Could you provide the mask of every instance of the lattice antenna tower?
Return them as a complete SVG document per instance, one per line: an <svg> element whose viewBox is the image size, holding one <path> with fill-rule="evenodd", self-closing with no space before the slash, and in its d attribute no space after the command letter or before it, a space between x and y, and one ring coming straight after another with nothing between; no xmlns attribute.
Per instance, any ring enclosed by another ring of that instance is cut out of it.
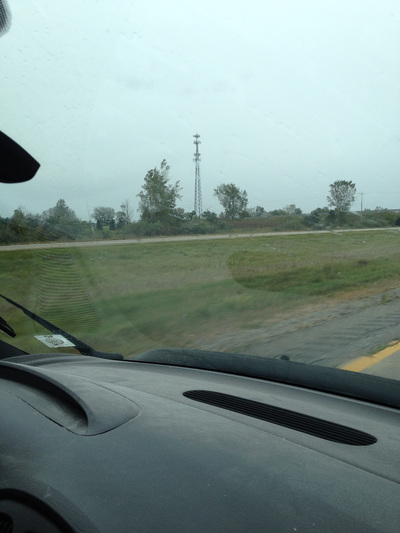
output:
<svg viewBox="0 0 400 533"><path fill-rule="evenodd" d="M200 168L200 158L199 145L201 142L199 139L200 135L196 133L193 137L195 138L194 143L196 147L196 150L194 154L195 170L195 189L194 206L194 210L197 216L201 216L202 212L202 196L201 191Z"/></svg>

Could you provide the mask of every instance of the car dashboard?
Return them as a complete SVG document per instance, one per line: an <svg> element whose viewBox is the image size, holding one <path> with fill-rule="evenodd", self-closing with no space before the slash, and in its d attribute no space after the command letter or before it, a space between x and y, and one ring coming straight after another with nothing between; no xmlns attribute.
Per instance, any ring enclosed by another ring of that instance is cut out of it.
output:
<svg viewBox="0 0 400 533"><path fill-rule="evenodd" d="M228 361L225 370L198 368L201 354L158 350L129 361L111 361L79 355L52 354L20 355L1 360L1 445L0 518L15 528L1 531L77 531L81 532L182 531L245 531L396 532L400 523L399 412L397 406L371 402L298 384L283 382L278 372L294 375L299 364L286 361L265 361L266 378L241 375L226 370L236 357L229 354L214 355ZM357 383L368 382L368 377L347 372ZM210 366L213 354L204 351L204 367ZM398 384L381 378L379 386ZM322 369L334 376L340 370Z"/></svg>

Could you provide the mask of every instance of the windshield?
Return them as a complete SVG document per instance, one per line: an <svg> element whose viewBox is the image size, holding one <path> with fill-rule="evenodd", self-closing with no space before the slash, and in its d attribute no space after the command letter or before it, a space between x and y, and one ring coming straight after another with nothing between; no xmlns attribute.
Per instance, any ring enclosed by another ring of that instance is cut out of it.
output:
<svg viewBox="0 0 400 533"><path fill-rule="evenodd" d="M10 3L13 24L0 40L2 55L2 109L0 129L30 153L41 165L34 178L21 184L0 183L0 292L98 350L122 354L127 360L154 348L177 347L256 355L350 370L399 379L400 255L399 151L400 5L392 0L365 2L332 1L168 2L129 1L60 3L49 0ZM69 340L50 332L7 301L0 300L0 316L15 333L15 338L0 330L0 339L29 353L56 351L72 353Z"/></svg>

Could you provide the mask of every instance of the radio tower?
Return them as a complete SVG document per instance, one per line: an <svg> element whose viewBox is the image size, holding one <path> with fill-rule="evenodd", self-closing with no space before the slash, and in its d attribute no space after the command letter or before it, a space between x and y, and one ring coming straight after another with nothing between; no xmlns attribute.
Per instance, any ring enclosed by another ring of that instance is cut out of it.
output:
<svg viewBox="0 0 400 533"><path fill-rule="evenodd" d="M196 133L193 137L195 138L194 143L196 146L196 150L194 154L195 170L195 189L194 206L194 210L197 216L201 216L202 212L202 197L201 192L200 169L200 160L199 145L201 142L199 139L200 135Z"/></svg>

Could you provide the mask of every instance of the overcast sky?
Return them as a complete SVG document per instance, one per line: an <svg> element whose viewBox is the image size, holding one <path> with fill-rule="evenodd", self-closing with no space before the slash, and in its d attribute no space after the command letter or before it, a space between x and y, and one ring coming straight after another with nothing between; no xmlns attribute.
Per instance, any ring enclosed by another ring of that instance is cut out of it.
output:
<svg viewBox="0 0 400 533"><path fill-rule="evenodd" d="M262 205L267 211L294 203L305 212L325 205L330 183L342 179L355 181L358 195L354 209L359 209L361 192L365 208L400 208L400 2L396 0L125 0L67 0L8 0L13 17L10 31L0 39L1 59L1 130L25 147L42 165L36 177L29 183L14 185L0 184L0 216L9 216L18 205L36 214L52 206L62 197L78 216L87 219L96 205L118 208L128 198L137 216L137 199L146 171L156 166L165 158L171 167L171 181L181 181L183 198L178 205L192 211L194 196L193 134L200 133L203 209L222 211L212 191L219 183L232 182L248 192L250 207Z"/></svg>

